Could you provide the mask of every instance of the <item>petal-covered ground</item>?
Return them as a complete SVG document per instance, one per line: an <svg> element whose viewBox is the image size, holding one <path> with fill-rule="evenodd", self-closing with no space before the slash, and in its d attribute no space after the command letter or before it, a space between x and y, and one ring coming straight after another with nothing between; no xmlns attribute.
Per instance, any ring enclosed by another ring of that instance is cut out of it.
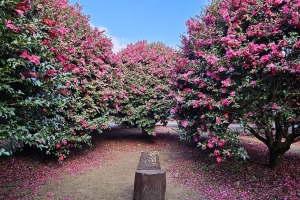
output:
<svg viewBox="0 0 300 200"><path fill-rule="evenodd" d="M146 137L142 135L140 129L128 129L116 127L103 133L93 136L93 147L81 149L74 153L61 164L57 163L57 158L50 157L39 151L27 149L13 157L6 158L0 157L0 199L128 199L132 199L134 174L141 151L158 151L162 168L167 171L167 186L166 199L277 199L300 199L300 147L297 143L285 154L282 169L272 170L267 167L268 159L266 146L249 136L240 137L251 158L243 165L232 162L217 163L214 158L207 157L211 150L202 150L194 144L188 144L180 142L173 127L166 127L156 126L157 137Z"/></svg>

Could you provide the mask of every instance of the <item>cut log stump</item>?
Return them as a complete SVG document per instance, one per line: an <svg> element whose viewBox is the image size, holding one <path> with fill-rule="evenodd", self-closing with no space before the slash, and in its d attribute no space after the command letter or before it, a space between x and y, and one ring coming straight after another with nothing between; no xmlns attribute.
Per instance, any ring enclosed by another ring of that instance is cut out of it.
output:
<svg viewBox="0 0 300 200"><path fill-rule="evenodd" d="M133 199L136 200L164 200L165 198L166 186L166 172L163 170L161 170L158 154L158 153L154 151L155 152L142 152L141 155L137 169L135 174L134 189L134 195Z"/></svg>

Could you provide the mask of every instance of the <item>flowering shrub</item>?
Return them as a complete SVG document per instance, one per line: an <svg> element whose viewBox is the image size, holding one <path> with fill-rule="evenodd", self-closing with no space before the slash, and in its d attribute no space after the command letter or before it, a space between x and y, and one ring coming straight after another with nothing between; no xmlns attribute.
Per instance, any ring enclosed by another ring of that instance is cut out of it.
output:
<svg viewBox="0 0 300 200"><path fill-rule="evenodd" d="M70 6L67 1L58 1L54 0L44 1L15 0L0 2L1 12L1 19L0 26L1 36L0 89L1 93L0 100L0 140L8 139L17 145L21 141L32 146L43 149L48 153L53 153L58 156L60 161L64 159L70 148L78 146L83 142L88 143L91 138L88 133L94 130L100 130L106 127L108 111L102 101L104 93L105 84L111 81L111 77L106 76L112 45L110 40L104 36L102 32L92 28L88 23L88 17L82 15L79 6ZM12 154L8 150L0 146L0 154Z"/></svg>
<svg viewBox="0 0 300 200"><path fill-rule="evenodd" d="M47 12L49 21L56 21L53 30L57 35L58 45L52 45L53 51L56 56L56 60L60 62L63 66L61 71L68 74L62 85L66 86L59 92L71 99L64 111L65 116L74 123L73 129L69 131L75 134L86 134L94 130L100 131L108 126L108 117L109 111L107 103L109 99L107 95L108 86L113 82L111 75L107 73L111 69L109 64L112 53L112 42L103 33L96 28L92 28L89 23L89 18L81 13L81 7L77 4L71 7L66 0L56 1L58 0L50 0L48 1L42 1L45 9Z"/></svg>
<svg viewBox="0 0 300 200"><path fill-rule="evenodd" d="M250 0L246 1L230 0L214 1L201 15L187 21L188 35L182 37L182 52L189 61L185 61L174 69L176 77L174 84L179 90L175 97L177 104L173 108L176 112L175 116L180 122L180 126L184 133L182 137L189 139L196 137L204 131L209 131L210 139L205 143L198 143L203 148L216 148L215 153L217 161L232 156L247 157L245 150L236 144L238 134L229 130L228 125L236 119L240 120L243 127L258 139L268 146L270 155L270 168L276 168L280 167L282 156L289 148L291 144L299 139L300 133L298 127L300 121L299 114L299 51L300 43L299 39L300 29L299 13L300 3L295 0L280 0L274 1ZM225 144L233 144L232 148Z"/></svg>
<svg viewBox="0 0 300 200"><path fill-rule="evenodd" d="M2 11L0 24L1 30L1 47L0 52L1 56L0 71L1 76L0 83L1 96L0 97L0 140L7 139L12 142L13 149L23 146L18 143L23 142L43 148L47 146L55 146L56 138L41 138L49 133L54 134L64 122L62 116L57 112L65 103L67 99L53 92L59 88L59 80L65 74L59 74L54 78L46 78L50 72L55 73L59 66L50 60L53 56L52 52L48 50L42 42L43 38L49 37L47 30L49 25L41 23L42 15L39 15L40 7L33 4L29 1L1 1L0 6ZM1 154L9 155L13 152L1 147ZM47 109L52 107L57 109Z"/></svg>
<svg viewBox="0 0 300 200"><path fill-rule="evenodd" d="M149 44L145 41L141 41L134 44L130 44L116 55L115 62L119 69L115 71L115 77L113 78L120 80L117 87L121 89L119 96L116 100L114 105L117 111L117 115L122 122L123 123L130 126L134 126L142 128L144 132L155 136L154 127L157 122L161 122L166 125L170 115L169 110L169 101L167 101L165 97L170 92L169 84L171 68L176 62L178 55L174 49L168 47L161 43L155 43Z"/></svg>

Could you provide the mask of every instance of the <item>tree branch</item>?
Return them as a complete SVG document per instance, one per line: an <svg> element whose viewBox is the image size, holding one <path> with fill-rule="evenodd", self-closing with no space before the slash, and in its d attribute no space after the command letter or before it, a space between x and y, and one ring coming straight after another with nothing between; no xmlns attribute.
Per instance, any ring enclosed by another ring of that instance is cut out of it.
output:
<svg viewBox="0 0 300 200"><path fill-rule="evenodd" d="M267 140L263 137L258 134L251 126L247 125L247 127L246 127L251 133L252 134L259 140L266 144L267 142Z"/></svg>

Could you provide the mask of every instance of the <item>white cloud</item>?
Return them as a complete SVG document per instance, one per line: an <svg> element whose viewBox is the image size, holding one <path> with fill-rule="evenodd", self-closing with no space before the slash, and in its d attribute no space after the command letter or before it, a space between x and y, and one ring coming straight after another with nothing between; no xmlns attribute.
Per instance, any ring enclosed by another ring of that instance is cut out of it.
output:
<svg viewBox="0 0 300 200"><path fill-rule="evenodd" d="M98 27L94 26L96 25L91 24L92 27L94 27L98 28L101 31L105 30L104 34L110 38L111 38L111 40L113 44L113 51L116 52L120 51L121 49L126 47L128 40L128 39L123 38L119 38L112 36L108 34L109 31L107 27L98 26Z"/></svg>

